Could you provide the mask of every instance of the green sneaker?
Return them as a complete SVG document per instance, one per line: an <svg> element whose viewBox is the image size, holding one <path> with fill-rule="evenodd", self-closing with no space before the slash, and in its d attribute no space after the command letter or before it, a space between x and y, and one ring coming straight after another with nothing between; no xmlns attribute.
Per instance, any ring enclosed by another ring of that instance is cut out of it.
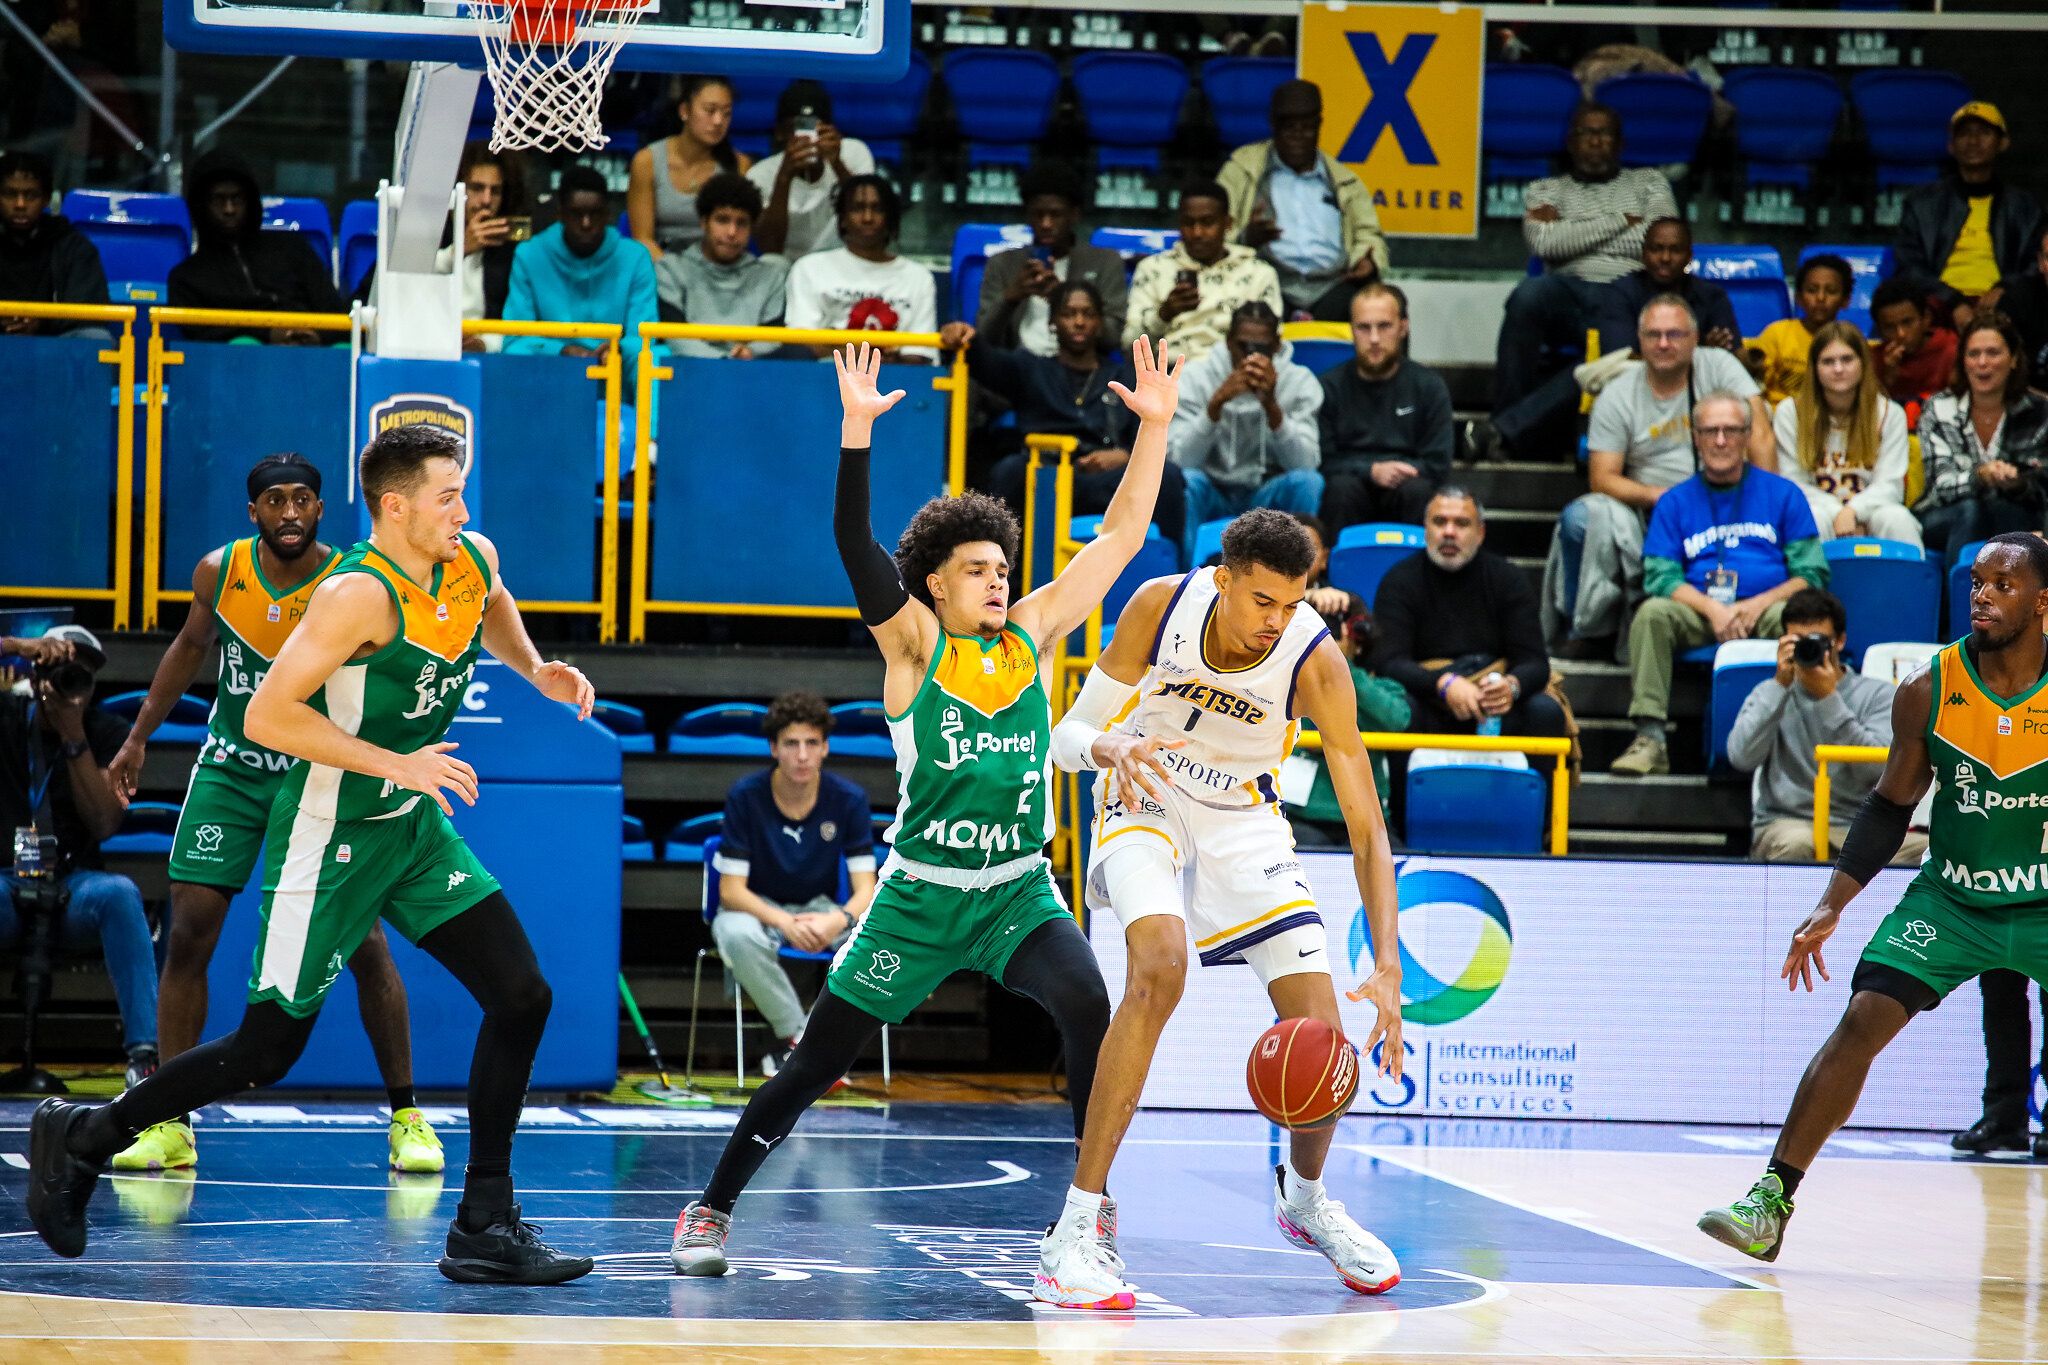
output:
<svg viewBox="0 0 2048 1365"><path fill-rule="evenodd" d="M394 1112L389 1131L390 1152L389 1163L393 1170L415 1173L436 1173L444 1170L445 1160L441 1142L419 1108L407 1108Z"/></svg>
<svg viewBox="0 0 2048 1365"><path fill-rule="evenodd" d="M1756 1182L1747 1196L1728 1207L1711 1210L1701 1216L1697 1224L1699 1229L1719 1241L1753 1258L1774 1263L1782 1247L1783 1229L1795 1209L1793 1203L1785 1197L1782 1181L1774 1174L1767 1173Z"/></svg>
<svg viewBox="0 0 2048 1365"><path fill-rule="evenodd" d="M196 1148L193 1130L187 1122L174 1120L154 1125L144 1130L129 1147L114 1156L110 1163L114 1169L132 1171L163 1171L196 1167Z"/></svg>

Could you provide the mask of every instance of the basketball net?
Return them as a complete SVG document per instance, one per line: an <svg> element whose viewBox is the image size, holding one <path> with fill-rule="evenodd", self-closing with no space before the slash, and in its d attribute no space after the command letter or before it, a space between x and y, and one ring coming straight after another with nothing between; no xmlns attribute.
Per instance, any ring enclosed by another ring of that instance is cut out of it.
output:
<svg viewBox="0 0 2048 1365"><path fill-rule="evenodd" d="M601 93L617 56L639 18L657 5L658 0L470 0L470 9L479 26L495 109L491 150L581 151L602 148L609 142L600 120ZM595 23L605 26L601 38L593 33Z"/></svg>

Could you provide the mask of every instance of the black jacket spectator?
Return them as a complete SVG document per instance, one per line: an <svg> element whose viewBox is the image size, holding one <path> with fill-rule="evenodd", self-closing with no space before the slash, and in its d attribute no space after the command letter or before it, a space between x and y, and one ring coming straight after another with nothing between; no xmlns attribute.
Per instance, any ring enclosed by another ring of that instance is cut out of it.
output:
<svg viewBox="0 0 2048 1365"><path fill-rule="evenodd" d="M991 389L1011 405L1021 433L1071 435L1079 441L1081 453L1106 447L1127 448L1134 439L1139 421L1108 387L1111 381L1136 384L1129 357L1109 354L1092 372L1072 369L1056 360L1020 350L1006 350L978 342L967 349L970 377Z"/></svg>
<svg viewBox="0 0 2048 1365"><path fill-rule="evenodd" d="M1420 475L1397 488L1398 509L1384 509L1379 518L1419 523L1430 492L1448 477L1453 453L1453 407L1446 384L1434 371L1404 357L1388 379L1368 380L1348 361L1320 376L1325 398L1318 414L1326 492L1323 517L1334 529L1374 518L1359 499L1339 495L1345 485L1370 485L1369 467L1384 460L1398 460L1414 466Z"/></svg>
<svg viewBox="0 0 2048 1365"><path fill-rule="evenodd" d="M1940 280L1968 216L1971 189L1991 192L1989 229L2000 278L2019 274L2031 265L2042 234L2043 210L2033 195L1994 176L1987 186L1968 186L1952 173L1937 182L1914 189L1905 199L1894 245L1896 278L1905 278L1940 302L1945 316L1963 297Z"/></svg>
<svg viewBox="0 0 2048 1365"><path fill-rule="evenodd" d="M1474 723L1457 719L1440 696L1440 680L1462 659L1506 660L1506 673L1520 688L1518 714L1535 698L1543 697L1551 675L1536 598L1523 572L1504 557L1483 548L1457 571L1443 568L1421 551L1393 565L1379 586L1374 603L1374 644L1371 671L1401 683L1414 703L1413 731L1472 733ZM1504 732L1523 733L1511 720L1504 720ZM1447 660L1452 662L1425 668L1422 660ZM1528 732L1553 733L1548 726Z"/></svg>
<svg viewBox="0 0 2048 1365"><path fill-rule="evenodd" d="M54 186L48 161L36 154L12 153L0 157L0 300L51 303L104 305L108 300L107 283L97 249L63 217L47 212ZM0 314L0 334L55 335L95 325L55 320L8 319Z"/></svg>
<svg viewBox="0 0 2048 1365"><path fill-rule="evenodd" d="M199 245L192 256L170 271L169 302L175 307L316 313L337 313L347 311L332 281L329 267L298 235L263 232L261 195L254 177L239 161L218 153L202 158L187 180L186 195ZM222 341L244 336L271 340L269 329L245 327L187 328L193 339ZM217 187L240 190L240 212L224 212L216 196Z"/></svg>
<svg viewBox="0 0 2048 1365"><path fill-rule="evenodd" d="M1598 330L1602 355L1636 346L1640 312L1651 299L1663 293L1676 293L1688 303L1697 319L1699 335L1703 338L1724 329L1739 341L1743 334L1729 296L1721 285L1687 274L1667 285L1658 285L1646 270L1639 270L1603 286L1590 326Z"/></svg>

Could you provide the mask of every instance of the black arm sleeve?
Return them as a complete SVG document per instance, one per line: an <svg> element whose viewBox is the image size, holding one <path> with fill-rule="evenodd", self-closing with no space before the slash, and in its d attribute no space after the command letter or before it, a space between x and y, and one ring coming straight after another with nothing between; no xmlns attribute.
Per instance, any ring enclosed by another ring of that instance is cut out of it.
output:
<svg viewBox="0 0 2048 1365"><path fill-rule="evenodd" d="M1913 807L1896 804L1873 789L1860 808L1851 825L1835 864L1835 871L1864 886L1897 855L1908 829Z"/></svg>
<svg viewBox="0 0 2048 1365"><path fill-rule="evenodd" d="M909 598L894 560L874 537L871 530L869 496L869 449L841 448L836 485L833 523L835 539L864 624L872 627L887 621L903 607Z"/></svg>

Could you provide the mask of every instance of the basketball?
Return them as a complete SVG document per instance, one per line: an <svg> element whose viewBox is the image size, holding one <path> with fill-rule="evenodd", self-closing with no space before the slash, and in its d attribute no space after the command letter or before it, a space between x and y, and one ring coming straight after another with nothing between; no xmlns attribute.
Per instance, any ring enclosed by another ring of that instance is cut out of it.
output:
<svg viewBox="0 0 2048 1365"><path fill-rule="evenodd" d="M1295 1018L1280 1021L1265 1031L1254 1045L1247 1064L1246 1079L1251 1098L1258 1110L1273 1122L1291 1129L1316 1129L1334 1124L1348 1109L1358 1086L1358 1060L1356 1051L1341 1032L1318 1020Z"/></svg>

